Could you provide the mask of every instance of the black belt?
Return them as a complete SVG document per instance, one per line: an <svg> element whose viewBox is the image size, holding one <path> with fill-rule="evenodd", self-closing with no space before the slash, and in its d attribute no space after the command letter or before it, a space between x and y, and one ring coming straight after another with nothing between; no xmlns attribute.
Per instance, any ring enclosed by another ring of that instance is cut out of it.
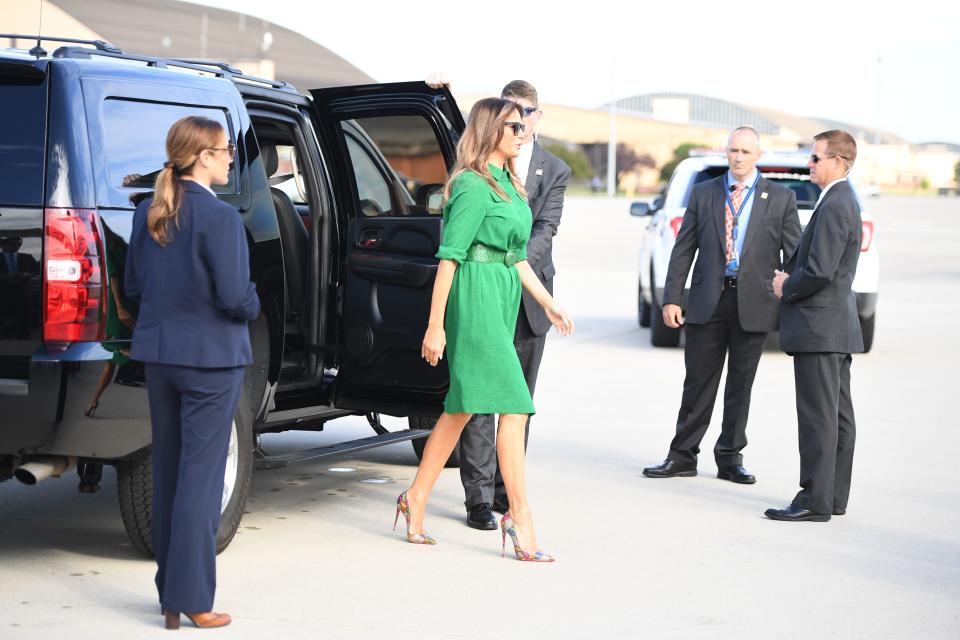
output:
<svg viewBox="0 0 960 640"><path fill-rule="evenodd" d="M723 285L724 289L733 288L737 288L737 277L725 276Z"/></svg>

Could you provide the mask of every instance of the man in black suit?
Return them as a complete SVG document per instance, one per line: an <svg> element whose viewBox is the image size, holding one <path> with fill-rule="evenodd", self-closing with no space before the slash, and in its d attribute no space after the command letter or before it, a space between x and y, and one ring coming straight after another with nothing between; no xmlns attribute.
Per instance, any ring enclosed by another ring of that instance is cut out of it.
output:
<svg viewBox="0 0 960 640"><path fill-rule="evenodd" d="M782 257L792 254L801 232L794 191L761 177L755 166L761 154L759 136L753 128L744 126L730 132L726 153L730 170L717 178L695 185L670 259L663 297L664 323L674 328L686 324L685 364L686 374L676 430L667 459L662 464L644 469L644 476L658 478L696 475L699 445L709 425L725 359L729 352L722 429L714 450L719 478L742 484L753 484L756 479L743 468L741 451L747 444L745 432L752 386L767 333L776 330L778 322L778 304L768 275L782 266ZM682 317L681 304L685 281L696 254L686 316Z"/></svg>
<svg viewBox="0 0 960 640"><path fill-rule="evenodd" d="M517 80L509 83L502 90L501 97L516 102L522 109L526 132L520 155L515 161L518 176L524 184L533 220L531 236L527 246L527 254L530 265L548 291L553 292L552 282L555 272L552 256L552 242L560 223L566 187L571 171L564 162L541 146L534 135L542 114L536 89L528 82ZM463 431L459 445L461 478L465 491L468 527L486 530L497 529L497 523L492 511L506 512L508 508L506 491L497 464L494 415L475 415ZM542 309L528 293L523 291L514 342L529 390L533 396L546 338L551 324Z"/></svg>
<svg viewBox="0 0 960 640"><path fill-rule="evenodd" d="M794 357L795 382L801 467L800 480L801 490L786 509L767 509L766 516L772 519L790 521L829 521L832 515L844 515L850 489L856 427L850 389L851 353L863 353L863 340L852 286L861 249L862 224L859 205L846 178L858 154L855 140L844 130L830 130L815 136L813 154L808 162L811 180L823 189L796 252L787 262L784 272L776 272L773 284L775 294L781 298L780 346Z"/></svg>
<svg viewBox="0 0 960 640"><path fill-rule="evenodd" d="M19 251L22 245L22 238L18 236L8 236L0 238L0 336L18 339L28 339L31 327L35 301L32 292L31 281L39 282L40 267L36 258L29 253Z"/></svg>

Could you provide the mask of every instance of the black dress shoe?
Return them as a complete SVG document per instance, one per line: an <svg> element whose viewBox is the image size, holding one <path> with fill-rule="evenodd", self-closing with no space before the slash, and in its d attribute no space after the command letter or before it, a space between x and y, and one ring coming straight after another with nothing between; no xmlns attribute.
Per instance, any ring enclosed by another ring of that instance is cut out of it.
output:
<svg viewBox="0 0 960 640"><path fill-rule="evenodd" d="M500 501L502 500L495 499L492 507L492 511L502 514L507 514L509 511L509 505L506 500Z"/></svg>
<svg viewBox="0 0 960 640"><path fill-rule="evenodd" d="M468 508L467 515L467 525L472 528L482 530L494 530L498 528L497 521L491 510L491 505L488 503L482 503Z"/></svg>
<svg viewBox="0 0 960 640"><path fill-rule="evenodd" d="M845 515L846 512L846 508L844 508L834 507L832 513L836 516L840 516Z"/></svg>
<svg viewBox="0 0 960 640"><path fill-rule="evenodd" d="M786 521L802 521L825 522L831 520L831 515L827 514L820 514L807 509L800 508L796 505L792 504L784 509L769 509L765 511L765 516L773 520Z"/></svg>
<svg viewBox="0 0 960 640"><path fill-rule="evenodd" d="M644 468L643 475L647 477L654 478L689 477L697 476L697 470L695 465L683 465L667 458L661 465Z"/></svg>
<svg viewBox="0 0 960 640"><path fill-rule="evenodd" d="M742 465L732 465L719 470L717 476L720 479L729 481L740 484L754 484L756 480L755 476L748 473Z"/></svg>

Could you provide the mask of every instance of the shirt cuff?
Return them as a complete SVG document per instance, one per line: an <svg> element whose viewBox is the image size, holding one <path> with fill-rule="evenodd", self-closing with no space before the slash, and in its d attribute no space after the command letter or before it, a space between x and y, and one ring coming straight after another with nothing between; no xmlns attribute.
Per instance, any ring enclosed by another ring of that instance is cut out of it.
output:
<svg viewBox="0 0 960 640"><path fill-rule="evenodd" d="M456 261L458 264L462 264L466 257L466 251L455 247L447 246L442 245L435 255L436 258Z"/></svg>

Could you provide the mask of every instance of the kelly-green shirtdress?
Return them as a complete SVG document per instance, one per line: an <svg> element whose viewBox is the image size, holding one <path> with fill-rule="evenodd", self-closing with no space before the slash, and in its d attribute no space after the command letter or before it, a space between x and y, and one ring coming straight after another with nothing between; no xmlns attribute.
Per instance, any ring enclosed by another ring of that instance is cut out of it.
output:
<svg viewBox="0 0 960 640"><path fill-rule="evenodd" d="M510 199L504 201L480 175L470 171L460 174L453 183L450 198L444 208L441 246L436 257L458 262L448 299L445 320L446 348L451 384L445 399L445 411L449 413L516 414L533 414L535 410L513 342L521 296L521 285L517 269L502 262L480 262L467 259L467 253L472 245L481 244L496 250L514 252L518 261L526 259L526 245L531 234L532 218L530 208L514 189L506 170L490 165L491 174Z"/></svg>

